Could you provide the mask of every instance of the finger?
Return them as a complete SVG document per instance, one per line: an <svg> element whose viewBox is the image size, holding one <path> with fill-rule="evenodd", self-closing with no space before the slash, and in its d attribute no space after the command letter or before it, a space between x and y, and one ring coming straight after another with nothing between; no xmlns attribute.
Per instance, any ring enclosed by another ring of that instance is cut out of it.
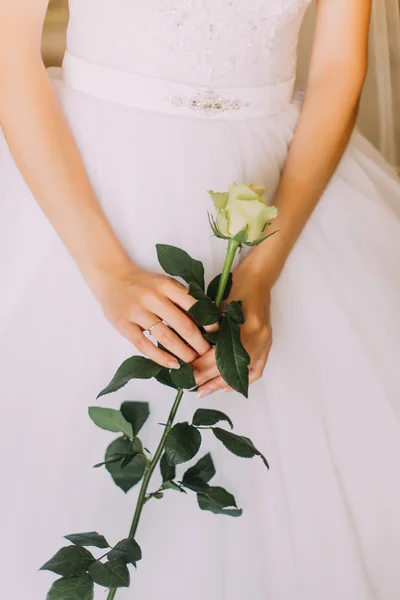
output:
<svg viewBox="0 0 400 600"><path fill-rule="evenodd" d="M213 348L206 354L194 361L193 365L194 369L194 376L198 385L203 385L208 381L213 379L220 374L216 363L215 348ZM250 357L254 360L254 356L258 357L261 353L253 336L244 346Z"/></svg>
<svg viewBox="0 0 400 600"><path fill-rule="evenodd" d="M214 392L220 390L225 392L234 391L231 387L227 385L223 378L219 374L212 377L208 377L206 376L213 372L210 370L200 374L199 379L202 380L204 376L204 381L202 385L200 384L198 391L199 398L203 398ZM249 369L249 384L253 383L261 378L263 372L266 364L269 352L269 347L266 348L264 344L259 352L259 357L253 360ZM198 379L196 379L197 383Z"/></svg>
<svg viewBox="0 0 400 600"><path fill-rule="evenodd" d="M148 331L152 337L174 355L185 362L192 362L198 355L192 348L188 346L164 323L160 319L162 318L150 312L145 312L133 317L135 323L136 323L146 331Z"/></svg>
<svg viewBox="0 0 400 600"><path fill-rule="evenodd" d="M188 288L182 285L178 282L172 281L167 291L167 295L173 303L179 306L187 312L198 300L196 299L188 293ZM215 332L219 330L219 323L208 325L203 327L208 332ZM199 352L200 355L204 354L204 352Z"/></svg>
<svg viewBox="0 0 400 600"><path fill-rule="evenodd" d="M250 367L249 378L249 383L253 383L259 379L260 379L264 371L268 358L271 347L271 341L269 341L268 345L263 344L260 350L257 358L253 359Z"/></svg>
<svg viewBox="0 0 400 600"><path fill-rule="evenodd" d="M175 357L160 349L149 340L145 336L138 325L134 324L128 324L127 326L120 330L121 334L133 344L142 354L164 367L172 369L178 369L181 367Z"/></svg>
<svg viewBox="0 0 400 600"><path fill-rule="evenodd" d="M225 391L223 392L234 391L231 387L227 385L223 378L220 375L209 380L205 384L200 386L198 390L198 398L204 398L217 391ZM249 370L249 384L253 383L261 377L266 361L257 361L256 366ZM263 363L258 366L258 362Z"/></svg>
<svg viewBox="0 0 400 600"><path fill-rule="evenodd" d="M218 376L219 372L216 362L215 352L215 348L213 348L204 355L193 362L195 380L199 385L203 385L208 381ZM247 342L244 346L249 355L252 357L260 354L259 348L256 344L254 336L247 341Z"/></svg>
<svg viewBox="0 0 400 600"><path fill-rule="evenodd" d="M226 386L225 382L221 376L219 376L209 381L204 385L199 388L198 393L198 398L204 398L215 392L220 390Z"/></svg>
<svg viewBox="0 0 400 600"><path fill-rule="evenodd" d="M203 336L200 330L194 322L168 299L157 299L154 306L152 309L178 333L195 351L199 355L206 353L211 346ZM195 356L191 359L194 360Z"/></svg>
<svg viewBox="0 0 400 600"><path fill-rule="evenodd" d="M220 326L219 322L212 324L203 326L204 330L208 333L214 333L220 330Z"/></svg>
<svg viewBox="0 0 400 600"><path fill-rule="evenodd" d="M191 363L198 355L191 347L187 345L164 323L160 322L154 328L151 333L152 336L169 351L186 363Z"/></svg>
<svg viewBox="0 0 400 600"><path fill-rule="evenodd" d="M270 332L268 336L264 335L260 336L258 333L254 334L254 333L245 338L242 338L242 342L246 350L251 358L250 365L250 370L254 366L256 362L260 360L264 360L264 367L272 344L272 336Z"/></svg>
<svg viewBox="0 0 400 600"><path fill-rule="evenodd" d="M255 367L250 367L249 372L249 384L251 384L258 380L261 377L265 367L266 361L267 360L261 360L259 365L258 368L255 364ZM222 387L221 390L223 392L232 392L234 391L232 387L225 385L225 387ZM256 363L258 362L257 360Z"/></svg>
<svg viewBox="0 0 400 600"><path fill-rule="evenodd" d="M254 366L251 367L249 371L249 383L251 384L260 379L263 373L266 364L266 360L262 359L264 360L259 360L254 363Z"/></svg>
<svg viewBox="0 0 400 600"><path fill-rule="evenodd" d="M194 377L198 385L202 385L220 375L219 369L218 368L216 364L215 363L212 367L204 370L198 371L196 368L194 372Z"/></svg>
<svg viewBox="0 0 400 600"><path fill-rule="evenodd" d="M259 360L263 360L265 364L267 362L272 345L272 333L270 333L270 334L266 340L264 339L260 344L259 342L258 347L254 352L254 362Z"/></svg>
<svg viewBox="0 0 400 600"><path fill-rule="evenodd" d="M193 363L194 370L198 375L202 372L211 368L216 365L215 351L215 347L209 349L209 351L202 356L196 359Z"/></svg>

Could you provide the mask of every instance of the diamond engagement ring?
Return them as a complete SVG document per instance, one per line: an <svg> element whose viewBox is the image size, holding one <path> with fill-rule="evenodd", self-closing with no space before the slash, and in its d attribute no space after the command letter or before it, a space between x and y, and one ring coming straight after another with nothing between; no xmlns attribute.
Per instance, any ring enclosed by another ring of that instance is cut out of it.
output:
<svg viewBox="0 0 400 600"><path fill-rule="evenodd" d="M162 322L162 319L158 319L145 331L150 335L152 335L152 332L156 325Z"/></svg>

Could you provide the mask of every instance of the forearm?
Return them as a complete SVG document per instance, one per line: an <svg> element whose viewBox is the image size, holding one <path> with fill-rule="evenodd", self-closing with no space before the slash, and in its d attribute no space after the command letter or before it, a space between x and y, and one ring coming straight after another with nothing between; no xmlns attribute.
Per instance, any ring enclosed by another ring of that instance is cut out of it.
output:
<svg viewBox="0 0 400 600"><path fill-rule="evenodd" d="M268 232L279 230L268 242L257 247L251 252L251 265L259 275L265 278L267 285L271 286L279 276L292 249L331 178L341 158L349 140L356 120L359 98L362 86L362 77L354 78L349 82L341 73L334 75L326 73L311 83L307 92L301 115L284 167L274 203L278 209L278 215Z"/></svg>
<svg viewBox="0 0 400 600"><path fill-rule="evenodd" d="M39 56L28 59L16 56L14 60L0 64L0 75L2 86L0 97L0 122L15 161L34 196L72 255L85 277L90 278L96 270L110 271L125 268L129 260L110 226L101 208L91 185L78 149L56 98L49 78Z"/></svg>

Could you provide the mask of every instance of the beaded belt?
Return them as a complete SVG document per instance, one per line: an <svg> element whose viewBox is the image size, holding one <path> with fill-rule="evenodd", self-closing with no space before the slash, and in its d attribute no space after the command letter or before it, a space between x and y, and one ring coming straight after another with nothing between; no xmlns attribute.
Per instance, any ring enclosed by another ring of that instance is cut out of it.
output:
<svg viewBox="0 0 400 600"><path fill-rule="evenodd" d="M180 116L187 116L211 119L245 119L262 117L276 113L285 108L292 100L295 80L291 79L277 84L255 87L231 88L211 88L174 82L106 67L78 58L66 51L62 66L62 80L66 86L80 91L97 98L126 106Z"/></svg>

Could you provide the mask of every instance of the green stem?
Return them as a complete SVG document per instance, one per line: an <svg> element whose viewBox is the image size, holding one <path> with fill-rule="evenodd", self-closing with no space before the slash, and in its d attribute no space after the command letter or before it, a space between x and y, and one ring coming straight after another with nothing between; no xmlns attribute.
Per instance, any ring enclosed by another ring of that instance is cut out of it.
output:
<svg viewBox="0 0 400 600"><path fill-rule="evenodd" d="M148 465L143 479L133 519L128 538L133 539L136 533L140 518L143 509L146 493L153 473L160 459L164 449L167 437L171 429L177 412L184 393L184 389L179 389L170 413L162 436L154 456ZM108 593L107 600L113 600L117 592L117 588L111 588Z"/></svg>
<svg viewBox="0 0 400 600"><path fill-rule="evenodd" d="M215 301L215 304L219 307L223 299L224 294L228 281L229 276L235 256L236 252L240 245L239 242L235 241L234 239L230 239L228 243L228 248L219 284Z"/></svg>
<svg viewBox="0 0 400 600"><path fill-rule="evenodd" d="M167 437L170 431L182 398L184 391L183 389L179 389L174 403L168 418L167 424L165 428L157 449L148 467L143 480L134 516L128 537L133 539L136 533L139 521L144 504L144 500L151 477L160 459L165 446Z"/></svg>

